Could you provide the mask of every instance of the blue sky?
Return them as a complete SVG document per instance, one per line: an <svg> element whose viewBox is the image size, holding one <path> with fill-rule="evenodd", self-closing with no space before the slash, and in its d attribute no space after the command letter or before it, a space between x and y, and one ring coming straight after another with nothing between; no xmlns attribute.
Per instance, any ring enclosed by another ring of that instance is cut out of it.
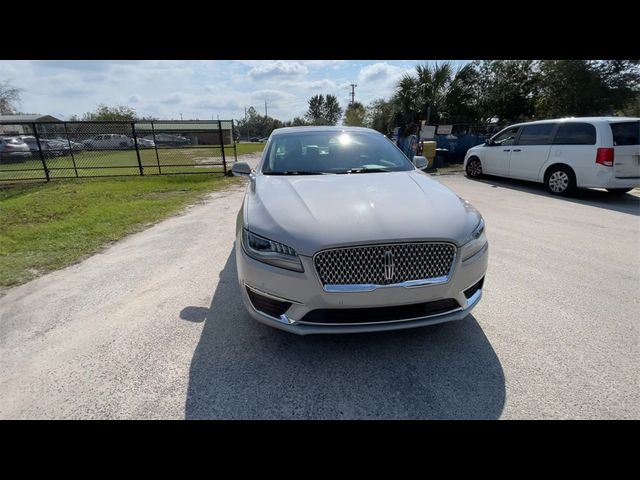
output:
<svg viewBox="0 0 640 480"><path fill-rule="evenodd" d="M356 100L366 104L376 98L387 98L392 94L395 83L406 72L412 72L417 64L435 62L431 60L399 61L316 60L310 61L283 60L215 61L208 60L190 61L147 60L139 61L86 60L4 61L0 62L0 80L10 80L13 85L23 89L20 110L24 112L46 114L66 119L71 115L93 110L101 103L111 105L122 104L134 107L140 115L151 115L164 119L183 119L243 118L245 107L253 106L264 115L264 101L268 102L268 115L283 120L288 120L306 113L308 97L315 94L335 94L344 109L349 102L350 84L356 83ZM454 65L462 65L468 61L455 60Z"/></svg>

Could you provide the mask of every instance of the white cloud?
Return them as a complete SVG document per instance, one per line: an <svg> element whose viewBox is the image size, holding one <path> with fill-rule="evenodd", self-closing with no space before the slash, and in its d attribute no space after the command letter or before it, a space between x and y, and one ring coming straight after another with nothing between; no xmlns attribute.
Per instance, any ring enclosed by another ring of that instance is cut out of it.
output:
<svg viewBox="0 0 640 480"><path fill-rule="evenodd" d="M397 78L401 77L404 72L411 69L407 69L385 63L376 63L362 67L359 73L358 78L359 82L381 81L387 82L392 79L394 80Z"/></svg>
<svg viewBox="0 0 640 480"><path fill-rule="evenodd" d="M275 62L266 62L260 65L254 66L248 73L249 76L255 80L276 77L289 77L302 76L308 73L307 67L297 62L290 63L281 61L277 61Z"/></svg>
<svg viewBox="0 0 640 480"><path fill-rule="evenodd" d="M289 88L302 89L308 91L316 91L321 92L329 90L333 91L338 87L335 81L326 78L324 79L309 81L283 82L282 85Z"/></svg>
<svg viewBox="0 0 640 480"><path fill-rule="evenodd" d="M344 60L308 60L299 62L303 64L312 68L340 67L348 62Z"/></svg>

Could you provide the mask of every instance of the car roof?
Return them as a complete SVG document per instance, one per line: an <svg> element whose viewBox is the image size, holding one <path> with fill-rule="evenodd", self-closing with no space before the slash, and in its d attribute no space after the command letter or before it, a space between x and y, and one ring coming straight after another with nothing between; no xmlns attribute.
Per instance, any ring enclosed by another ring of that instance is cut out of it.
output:
<svg viewBox="0 0 640 480"><path fill-rule="evenodd" d="M273 130L272 135L278 135L294 133L332 132L356 132L372 134L383 135L379 132L370 128L346 126L299 126L297 127L286 127Z"/></svg>
<svg viewBox="0 0 640 480"><path fill-rule="evenodd" d="M598 117L568 117L525 122L509 125L511 127L526 125L551 123L566 122L579 122L598 123L605 122L610 123L617 122L640 121L640 118L636 117L603 116Z"/></svg>

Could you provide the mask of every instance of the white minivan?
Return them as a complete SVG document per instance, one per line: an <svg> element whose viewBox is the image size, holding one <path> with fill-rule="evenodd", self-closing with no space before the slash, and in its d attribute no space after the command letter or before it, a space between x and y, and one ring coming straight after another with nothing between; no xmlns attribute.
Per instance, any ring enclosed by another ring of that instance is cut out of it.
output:
<svg viewBox="0 0 640 480"><path fill-rule="evenodd" d="M605 188L613 194L623 194L640 185L640 118L618 117L586 117L536 121L512 125L500 131L485 143L469 149L464 158L464 170L469 177L476 178L486 174L542 182L553 195L569 195L577 188Z"/></svg>

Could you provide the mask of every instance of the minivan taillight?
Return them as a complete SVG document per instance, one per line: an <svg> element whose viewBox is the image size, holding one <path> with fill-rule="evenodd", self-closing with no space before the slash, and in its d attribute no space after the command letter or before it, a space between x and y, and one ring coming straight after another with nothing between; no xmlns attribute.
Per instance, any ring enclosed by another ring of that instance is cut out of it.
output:
<svg viewBox="0 0 640 480"><path fill-rule="evenodd" d="M596 163L608 167L612 167L614 163L614 148L598 148L597 153L596 159Z"/></svg>

